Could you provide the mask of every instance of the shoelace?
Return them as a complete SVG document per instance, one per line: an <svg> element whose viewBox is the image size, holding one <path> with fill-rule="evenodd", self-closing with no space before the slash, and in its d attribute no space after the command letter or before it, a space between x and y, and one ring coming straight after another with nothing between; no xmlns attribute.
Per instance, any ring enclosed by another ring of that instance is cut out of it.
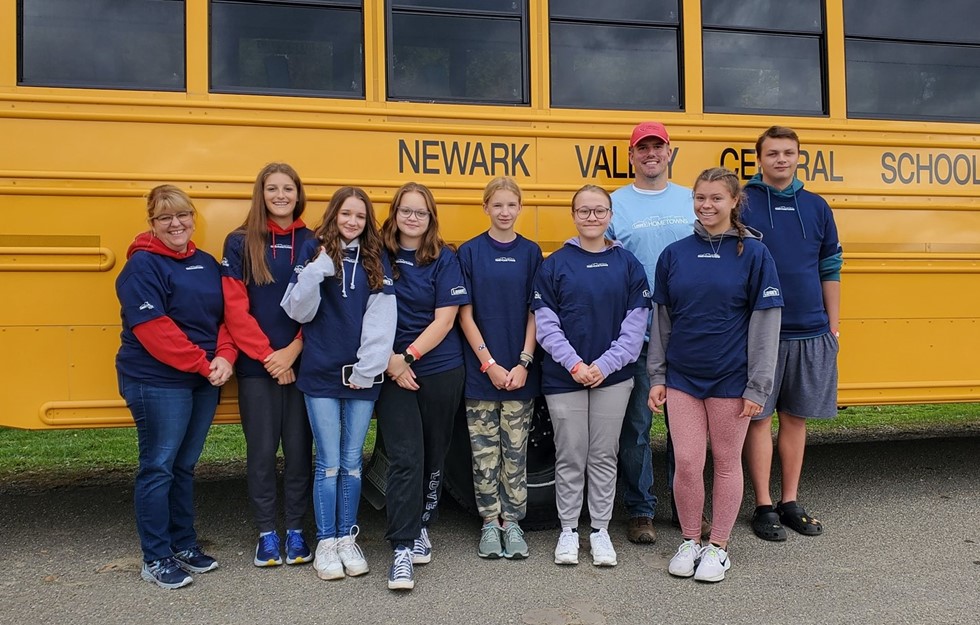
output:
<svg viewBox="0 0 980 625"><path fill-rule="evenodd" d="M150 564L149 567L150 571L162 575L172 573L180 568L176 560L171 557L164 558Z"/></svg>
<svg viewBox="0 0 980 625"><path fill-rule="evenodd" d="M484 525L482 532L481 541L494 539L498 537L499 526L492 524Z"/></svg>
<svg viewBox="0 0 980 625"><path fill-rule="evenodd" d="M392 570L392 577L396 579L409 578L413 576L413 568L411 556L411 552L406 549L398 549L395 554Z"/></svg>
<svg viewBox="0 0 980 625"><path fill-rule="evenodd" d="M593 534L592 541L595 547L601 550L610 551L613 549L610 537L606 531L600 531Z"/></svg>
<svg viewBox="0 0 980 625"><path fill-rule="evenodd" d="M419 552L423 552L427 549L431 549L431 544L428 537L427 529L423 527L420 534L419 538L415 539L413 551Z"/></svg>
<svg viewBox="0 0 980 625"><path fill-rule="evenodd" d="M287 532L286 542L287 546L287 550L299 552L299 551L303 551L305 546L302 534L298 532ZM278 536L276 536L277 542L278 544Z"/></svg>
<svg viewBox="0 0 980 625"><path fill-rule="evenodd" d="M354 559L365 559L361 547L356 542L356 538L359 533L359 527L355 524L351 529L348 537L350 541L346 541L342 544L338 543L338 552L342 560L345 559L349 560Z"/></svg>
<svg viewBox="0 0 980 625"><path fill-rule="evenodd" d="M572 532L562 532L559 538L559 546L562 551L573 551L577 550L578 544L578 537L576 533Z"/></svg>
<svg viewBox="0 0 980 625"><path fill-rule="evenodd" d="M516 524L511 524L503 527L504 535L506 540L513 540L516 538L522 538L524 534L523 530ZM516 537L514 536L516 533Z"/></svg>
<svg viewBox="0 0 980 625"><path fill-rule="evenodd" d="M279 536L274 532L260 537L261 545L261 550L266 552L277 553L279 552L280 545Z"/></svg>
<svg viewBox="0 0 980 625"><path fill-rule="evenodd" d="M692 540L688 540L683 542L679 548L677 553L684 553L689 551L693 553L694 560L697 560L700 556L704 549Z"/></svg>

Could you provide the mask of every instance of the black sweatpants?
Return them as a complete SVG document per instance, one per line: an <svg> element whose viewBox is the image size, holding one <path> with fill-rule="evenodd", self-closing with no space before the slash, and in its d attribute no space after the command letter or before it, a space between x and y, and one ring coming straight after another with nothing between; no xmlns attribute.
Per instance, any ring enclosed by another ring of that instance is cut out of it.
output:
<svg viewBox="0 0 980 625"><path fill-rule="evenodd" d="M280 385L272 377L244 377L238 379L240 415L247 446L247 486L250 505L256 527L259 532L275 531L276 527L278 478L277 473L277 453L281 442L285 463L283 479L285 529L301 529L312 499L312 457L313 441L303 395L294 384Z"/></svg>
<svg viewBox="0 0 980 625"><path fill-rule="evenodd" d="M412 391L401 388L392 380L386 378L375 408L389 463L386 490L387 529L385 538L390 541L393 548L404 547L411 548L423 526L427 527L436 520L443 479L444 461L450 445L454 420L461 401L465 372L461 366L450 370L416 378L420 390Z"/></svg>

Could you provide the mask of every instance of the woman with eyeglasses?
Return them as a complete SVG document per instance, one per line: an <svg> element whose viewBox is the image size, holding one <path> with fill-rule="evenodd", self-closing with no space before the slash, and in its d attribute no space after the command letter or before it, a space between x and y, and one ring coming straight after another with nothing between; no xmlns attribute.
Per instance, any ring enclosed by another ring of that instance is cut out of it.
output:
<svg viewBox="0 0 980 625"><path fill-rule="evenodd" d="M254 566L269 567L283 564L282 548L276 528L278 480L277 455L281 445L284 460L283 483L283 507L285 526L285 563L291 566L309 562L314 558L301 530L310 505L312 482L312 436L302 394L295 383L298 358L303 346L299 323L289 318L279 304L294 272L301 246L313 236L301 218L307 201L304 187L296 171L286 163L269 163L259 172L254 183L250 208L244 223L226 237L222 262L222 279L228 328L242 355L236 366L241 421L247 447L247 493L258 536L253 559Z"/></svg>
<svg viewBox="0 0 980 625"><path fill-rule="evenodd" d="M143 554L142 578L168 590L192 584L191 573L204 573L219 567L215 559L201 551L194 525L193 475L219 400L219 388L231 377L237 352L223 324L224 310L219 263L210 255L196 248L191 238L195 228L196 211L188 195L173 185L160 185L149 192L146 205L149 231L139 234L129 248L126 263L116 281L116 292L121 305L122 333L116 364L120 392L134 419L138 435L139 463L133 492L136 521Z"/></svg>
<svg viewBox="0 0 980 625"><path fill-rule="evenodd" d="M537 341L549 356L542 363L542 390L547 402L554 430L556 453L555 476L556 503L562 529L554 552L556 564L571 565L578 564L579 538L577 531L587 481L591 529L589 540L593 566L615 566L618 558L608 533L616 490L618 446L622 423L633 384L631 363L636 361L642 348L651 302L643 265L618 242L604 238L612 214L610 194L596 185L585 185L573 195L571 213L578 236L565 242L564 246L545 259L536 275L531 306L535 317Z"/></svg>
<svg viewBox="0 0 980 625"><path fill-rule="evenodd" d="M429 563L433 552L427 529L436 519L442 485L444 460L450 443L454 417L460 405L464 379L462 344L454 325L458 308L470 303L457 256L440 236L435 200L427 187L417 183L406 183L395 193L381 235L394 271L397 306L397 324L393 351L388 362L387 373L376 407L378 422L389 461L386 490L387 526L386 537L394 551L388 578L389 589L410 590L415 586L414 564Z"/></svg>

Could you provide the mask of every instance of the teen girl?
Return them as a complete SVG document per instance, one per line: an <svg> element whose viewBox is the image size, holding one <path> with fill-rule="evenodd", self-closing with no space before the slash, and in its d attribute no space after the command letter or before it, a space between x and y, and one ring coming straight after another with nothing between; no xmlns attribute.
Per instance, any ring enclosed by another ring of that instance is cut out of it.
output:
<svg viewBox="0 0 980 625"><path fill-rule="evenodd" d="M577 532L585 487L588 480L588 504L592 528L589 539L594 566L616 566L617 556L607 531L616 491L617 455L623 418L633 385L632 369L627 366L638 358L643 342L650 308L649 291L642 264L619 243L604 238L612 214L609 194L600 187L587 184L573 195L571 212L578 235L544 261L535 279L532 304L538 342L550 356L543 361L542 388L551 415L555 436L556 455L555 478L556 501L562 529L555 551L556 564L578 564L579 539Z"/></svg>
<svg viewBox="0 0 980 625"><path fill-rule="evenodd" d="M312 554L302 534L303 522L308 510L311 490L312 438L302 395L296 386L295 364L303 346L298 323L288 317L278 305L293 274L299 247L313 235L301 219L306 203L305 191L297 172L286 163L269 163L259 172L254 183L250 210L243 224L225 238L222 266L222 287L225 304L226 324L241 355L236 366L240 414L247 447L247 487L251 511L259 535L252 563L261 568L283 564L280 537L276 530L278 477L277 454L281 444L285 461L283 484L287 565L312 561Z"/></svg>
<svg viewBox="0 0 980 625"><path fill-rule="evenodd" d="M485 187L482 206L490 221L490 229L460 246L459 259L472 303L460 308L460 325L470 348L465 354L466 375L465 394L466 415L473 455L474 487L478 509L484 521L477 555L486 558L526 558L528 547L518 521L524 518L527 502L526 469L527 436L535 398L539 392L539 371L534 366L535 334L534 317L529 311L532 280L543 259L540 247L514 231L521 208L521 190L511 178L497 177Z"/></svg>
<svg viewBox="0 0 980 625"><path fill-rule="evenodd" d="M333 195L314 237L303 245L298 257L307 263L294 277L281 304L289 316L302 323L305 349L296 384L304 395L317 450L314 484L314 504L318 539L314 567L319 578L329 580L366 574L369 568L362 551L356 543L363 446L380 388L375 382L387 365L394 337L396 309L390 267L383 251L372 203L364 191L355 187L342 187Z"/></svg>
<svg viewBox="0 0 980 625"><path fill-rule="evenodd" d="M709 582L721 581L732 564L727 552L729 538L742 500L743 486L741 451L751 417L758 416L772 389L783 301L773 259L755 232L742 225L740 215L743 199L737 176L723 167L703 171L694 184L694 211L697 219L693 235L669 245L658 260L655 277L655 308L647 361L651 384L649 406L658 413L668 403L676 466L674 490L684 540L669 565L669 574ZM700 545L704 494L703 473L708 440L713 458L712 525L709 544Z"/></svg>
<svg viewBox="0 0 980 625"><path fill-rule="evenodd" d="M388 588L408 590L414 587L414 564L428 563L433 555L427 528L435 521L442 485L444 460L450 443L454 417L460 405L464 376L461 339L454 328L458 308L470 302L456 255L440 236L435 202L428 188L418 183L406 183L395 193L382 232L383 242L394 267L398 314L394 350L390 354L385 381L377 404L378 422L389 460L386 494L387 524L386 536L394 550L388 581Z"/></svg>

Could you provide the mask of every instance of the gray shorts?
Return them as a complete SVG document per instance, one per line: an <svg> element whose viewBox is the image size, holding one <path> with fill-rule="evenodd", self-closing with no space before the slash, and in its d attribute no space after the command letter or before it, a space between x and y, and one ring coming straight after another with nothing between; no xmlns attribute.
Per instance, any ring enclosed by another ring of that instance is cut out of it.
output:
<svg viewBox="0 0 980 625"><path fill-rule="evenodd" d="M771 416L774 411L808 419L828 419L837 416L837 392L838 378L837 357L839 349L838 339L830 332L821 336L799 340L781 340L779 344L773 391L756 420Z"/></svg>

